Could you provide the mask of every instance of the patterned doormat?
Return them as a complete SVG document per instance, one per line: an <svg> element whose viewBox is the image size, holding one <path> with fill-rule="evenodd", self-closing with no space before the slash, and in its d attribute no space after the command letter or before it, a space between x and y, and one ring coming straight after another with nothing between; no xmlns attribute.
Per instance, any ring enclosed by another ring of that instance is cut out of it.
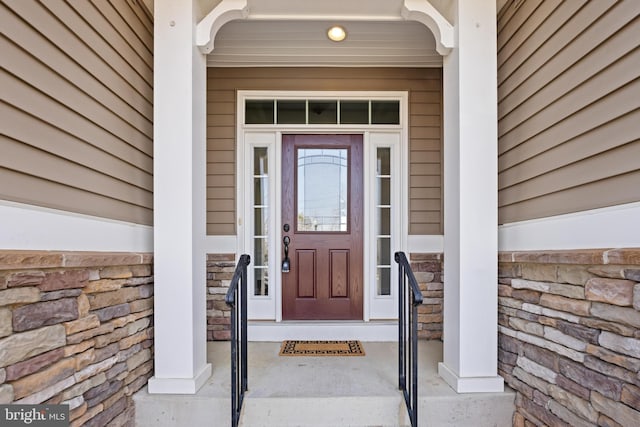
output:
<svg viewBox="0 0 640 427"><path fill-rule="evenodd" d="M287 340L282 343L279 355L282 356L366 356L362 345L358 340L344 341L313 341Z"/></svg>

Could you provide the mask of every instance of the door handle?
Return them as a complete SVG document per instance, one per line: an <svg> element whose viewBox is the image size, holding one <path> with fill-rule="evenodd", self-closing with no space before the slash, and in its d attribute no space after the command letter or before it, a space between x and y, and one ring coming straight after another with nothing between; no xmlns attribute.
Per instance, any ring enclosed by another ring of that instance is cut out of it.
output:
<svg viewBox="0 0 640 427"><path fill-rule="evenodd" d="M290 260L288 254L289 250L290 238L289 236L284 236L283 240L284 248L284 258L282 262L282 272L287 274L290 270Z"/></svg>

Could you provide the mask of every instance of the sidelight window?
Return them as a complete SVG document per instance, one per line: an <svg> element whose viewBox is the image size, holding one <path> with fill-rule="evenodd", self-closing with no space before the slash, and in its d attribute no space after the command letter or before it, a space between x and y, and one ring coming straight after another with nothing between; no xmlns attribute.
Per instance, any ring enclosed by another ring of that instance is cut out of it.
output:
<svg viewBox="0 0 640 427"><path fill-rule="evenodd" d="M253 292L255 296L265 296L269 295L269 243L268 239L269 231L269 216L270 212L269 199L269 192L270 178L268 164L268 152L266 147L254 147L253 152L253 194L254 232L253 257L252 261L254 272L254 281Z"/></svg>
<svg viewBox="0 0 640 427"><path fill-rule="evenodd" d="M389 147L378 147L376 158L375 197L375 223L376 245L376 291L377 295L391 295L391 267L392 263L391 254L391 151Z"/></svg>

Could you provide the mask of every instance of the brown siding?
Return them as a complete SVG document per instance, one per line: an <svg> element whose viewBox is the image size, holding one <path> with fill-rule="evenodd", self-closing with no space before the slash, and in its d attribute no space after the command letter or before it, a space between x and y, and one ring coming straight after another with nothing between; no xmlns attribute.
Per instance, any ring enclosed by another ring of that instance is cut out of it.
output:
<svg viewBox="0 0 640 427"><path fill-rule="evenodd" d="M442 74L441 69L355 68L208 68L208 193L207 234L212 235L235 235L235 139L236 90L241 90L392 91L409 91L409 130L411 163L409 168L410 198L410 234L442 234L442 201L441 190L442 172L441 104Z"/></svg>
<svg viewBox="0 0 640 427"><path fill-rule="evenodd" d="M0 140L0 193L2 199L142 224L152 224L152 215L153 53L152 18L138 1L65 2L6 1L0 4L0 25L3 29L0 45L3 69L0 73L2 130Z"/></svg>
<svg viewBox="0 0 640 427"><path fill-rule="evenodd" d="M528 0L509 2L501 12L498 20L499 170L499 221L505 223L640 201L640 79L640 52L638 38L640 31L640 1L596 1L576 0L572 2Z"/></svg>

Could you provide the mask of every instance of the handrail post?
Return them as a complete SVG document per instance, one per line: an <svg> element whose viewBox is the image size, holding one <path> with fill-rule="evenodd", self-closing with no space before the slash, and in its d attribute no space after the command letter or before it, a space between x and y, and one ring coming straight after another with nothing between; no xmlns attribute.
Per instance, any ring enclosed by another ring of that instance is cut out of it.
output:
<svg viewBox="0 0 640 427"><path fill-rule="evenodd" d="M403 286L404 278L404 270L402 265L399 265L398 271L399 273L398 281L399 285L399 332L398 331L399 339L399 388L404 390L406 381L405 372L405 361L404 346L401 344L404 343L405 319L405 311L404 304L405 306L404 285Z"/></svg>
<svg viewBox="0 0 640 427"><path fill-rule="evenodd" d="M231 423L232 427L237 427L239 422L245 390L248 391L247 376L247 272L247 267L250 263L250 259L249 255L243 254L240 258L237 264L227 293L225 297L225 302L231 309L231 343Z"/></svg>
<svg viewBox="0 0 640 427"><path fill-rule="evenodd" d="M417 319L417 307L412 296L411 312L412 323L411 326L411 341L412 381L412 399L413 397L412 406L413 409L412 414L412 426L417 426L418 404L418 381L417 383L418 375L417 376L418 368L418 352Z"/></svg>
<svg viewBox="0 0 640 427"><path fill-rule="evenodd" d="M398 349L399 371L399 387L402 391L412 427L417 427L418 413L418 347L417 324L418 311L416 307L422 303L423 298L414 274L404 252L396 252L394 258L398 265L399 335ZM410 376L407 378L407 372L410 368ZM410 383L407 389L407 379Z"/></svg>
<svg viewBox="0 0 640 427"><path fill-rule="evenodd" d="M247 367L248 362L247 359L247 346L248 348L247 325L247 268L248 262L243 264L241 281L243 285L240 290L241 296L241 335L242 339L241 350L242 375L241 382L242 394L244 397L244 392L247 391L247 374L248 376Z"/></svg>

